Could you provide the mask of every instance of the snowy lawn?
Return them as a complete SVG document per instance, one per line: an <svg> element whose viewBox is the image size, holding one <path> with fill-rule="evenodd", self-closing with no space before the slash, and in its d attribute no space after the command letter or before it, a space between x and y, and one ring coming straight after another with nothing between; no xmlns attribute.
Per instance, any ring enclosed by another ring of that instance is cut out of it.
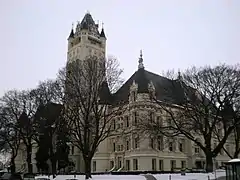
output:
<svg viewBox="0 0 240 180"><path fill-rule="evenodd" d="M92 175L92 180L146 180L146 178L142 176L138 175ZM85 180L85 176L83 175L78 175L75 177L72 175L59 175L54 179L57 180L62 180L71 179L75 178L79 180ZM39 177L35 177L35 179L38 178L48 178L48 176L37 176ZM52 179L52 176L49 178Z"/></svg>
<svg viewBox="0 0 240 180"><path fill-rule="evenodd" d="M204 173L186 173L185 177L180 174L154 174L153 176L158 180L169 180L170 175L171 176L171 180L208 180L208 175L210 178L211 179L215 179L215 174L213 173L208 173L210 174ZM144 176L140 175L92 175L92 180L146 180L146 178ZM76 179L80 180L84 180L86 176L82 175L77 175L75 178L74 175L59 175L54 179L57 180ZM221 170L216 172L216 177L226 176L225 175L225 171ZM37 176L39 177L34 177L37 178L48 178L48 176ZM52 177L49 178L52 179Z"/></svg>
<svg viewBox="0 0 240 180"><path fill-rule="evenodd" d="M157 180L168 180L170 179L169 176L171 175L171 180L208 180L208 175L210 178L211 179L215 179L215 174L213 173L186 173L185 177L180 174L161 174L153 175ZM225 175L225 171L217 171L216 173L216 177L226 176Z"/></svg>

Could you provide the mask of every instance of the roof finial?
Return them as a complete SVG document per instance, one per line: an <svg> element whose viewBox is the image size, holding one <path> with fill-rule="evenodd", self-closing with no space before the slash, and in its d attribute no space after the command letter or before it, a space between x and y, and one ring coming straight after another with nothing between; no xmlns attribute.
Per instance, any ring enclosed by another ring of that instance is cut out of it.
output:
<svg viewBox="0 0 240 180"><path fill-rule="evenodd" d="M90 11L88 9L86 14L90 14Z"/></svg>
<svg viewBox="0 0 240 180"><path fill-rule="evenodd" d="M140 50L140 57L138 63L139 61L138 68L139 69L144 69L143 60L142 55L143 57L142 52L142 50Z"/></svg>
<svg viewBox="0 0 240 180"><path fill-rule="evenodd" d="M74 29L74 23L72 23L72 29Z"/></svg>
<svg viewBox="0 0 240 180"><path fill-rule="evenodd" d="M102 29L104 29L104 23L102 21Z"/></svg>

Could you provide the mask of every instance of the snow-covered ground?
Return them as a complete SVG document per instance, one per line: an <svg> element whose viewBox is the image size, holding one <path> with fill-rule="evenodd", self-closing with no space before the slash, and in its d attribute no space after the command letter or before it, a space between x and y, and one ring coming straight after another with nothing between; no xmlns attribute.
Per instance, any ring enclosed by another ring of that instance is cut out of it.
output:
<svg viewBox="0 0 240 180"><path fill-rule="evenodd" d="M152 175L158 180L169 180L171 175L171 180L208 180L208 175L210 179L215 179L215 174L213 173L208 173L210 174L204 173L186 173L185 177L180 174L158 174ZM92 178L94 180L146 180L146 178L144 176L140 175L93 175ZM72 175L60 175L56 177L55 180L64 180L74 178L74 176ZM226 176L225 175L225 171L221 170L218 170L216 173L216 177ZM82 175L77 175L75 178L79 180L84 180L85 177ZM48 178L47 176L39 176L34 178L44 178L42 177ZM52 177L49 178L52 179Z"/></svg>

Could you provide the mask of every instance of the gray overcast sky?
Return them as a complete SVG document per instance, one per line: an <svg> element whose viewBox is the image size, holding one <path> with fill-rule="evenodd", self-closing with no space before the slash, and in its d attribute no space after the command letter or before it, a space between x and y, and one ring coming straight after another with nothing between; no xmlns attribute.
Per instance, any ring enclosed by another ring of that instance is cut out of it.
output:
<svg viewBox="0 0 240 180"><path fill-rule="evenodd" d="M144 64L146 69L160 74L163 70L174 69L183 69L193 65L198 66L208 64L228 63L232 64L240 62L240 0L144 0L140 1L134 0L31 0L0 0L0 95L11 88L23 89L35 87L40 80L44 80L48 78L55 78L59 68L64 66L66 62L67 44L67 39L73 22L80 21L88 9L96 21L104 22L104 26L107 37L107 54L113 55L118 58L124 71L124 78L127 79L137 68L137 63L140 49L143 49Z"/></svg>

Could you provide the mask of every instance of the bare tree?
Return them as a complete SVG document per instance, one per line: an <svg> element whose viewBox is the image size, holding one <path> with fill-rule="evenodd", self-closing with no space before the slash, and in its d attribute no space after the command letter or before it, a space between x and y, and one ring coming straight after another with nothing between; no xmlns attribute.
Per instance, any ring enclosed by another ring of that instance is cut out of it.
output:
<svg viewBox="0 0 240 180"><path fill-rule="evenodd" d="M1 101L5 109L7 109L7 115L8 115L6 120L12 123L15 128L15 132L16 130L18 135L19 140L21 140L22 144L25 145L26 151L26 159L28 170L28 172L32 173L32 150L33 138L35 134L35 131L33 117L36 111L37 107L35 103L35 100L29 91L18 91L14 90L8 92L2 97Z"/></svg>
<svg viewBox="0 0 240 180"><path fill-rule="evenodd" d="M58 105L62 104L63 100L63 94L62 85L57 80L47 79L49 80L39 82L38 86L30 91L29 95L34 102L36 109L34 115L34 121L36 130L39 130L40 126L40 121L37 121L36 118L36 113L39 111L46 105L53 103L60 104ZM34 139L39 145L39 134L37 131L34 135Z"/></svg>
<svg viewBox="0 0 240 180"><path fill-rule="evenodd" d="M42 137L45 137L45 141L47 145L45 145L45 150L49 154L49 158L51 163L52 173L55 174L56 172L56 168L57 160L56 156L57 146L56 148L57 140L57 133L59 132L60 126L62 126L61 122L59 121L60 117L60 112L62 108L63 92L61 84L56 80L49 80L44 81L40 82L35 89L31 90L30 94L34 101L36 105L37 109L34 115L34 123L36 131L34 139L38 144L39 149L42 144ZM42 160L45 158L41 158L41 153L38 153L38 159L40 158ZM47 146L49 149L46 149Z"/></svg>
<svg viewBox="0 0 240 180"><path fill-rule="evenodd" d="M85 169L86 179L91 178L91 161L100 143L108 137L118 132L112 128L112 123L113 119L117 113L121 113L124 110L120 104L112 104L112 98L111 91L118 87L122 81L120 77L122 71L119 67L117 60L112 58L107 59L103 59L92 56L82 61L78 60L69 64L66 69L61 72L59 77L65 84L65 104L63 114L71 134L71 140L72 144L80 149L85 165Z"/></svg>
<svg viewBox="0 0 240 180"><path fill-rule="evenodd" d="M20 140L19 127L16 117L18 117L18 115L12 113L12 110L10 106L6 106L6 104L1 103L0 112L0 118L1 126L0 131L1 147L3 147L5 151L6 150L10 150L11 154L10 167L11 173L13 173L16 171L15 160L16 156L18 155L18 151L20 144Z"/></svg>
<svg viewBox="0 0 240 180"><path fill-rule="evenodd" d="M225 113L222 115L226 116L227 119L233 119L234 123L233 124L235 125L232 133L231 134L228 139L229 145L228 143L226 146L223 146L223 149L228 156L232 159L234 158L238 158L240 151L240 113L240 109L239 105L240 101L240 95L239 97L234 99L234 103L226 103L225 106L223 113ZM216 137L219 142L221 139L222 134L220 133L219 132L217 128L216 128L214 132ZM230 147L229 144L235 144L234 145L234 147Z"/></svg>
<svg viewBox="0 0 240 180"><path fill-rule="evenodd" d="M211 172L213 169L213 158L216 157L223 147L228 137L233 131L235 126L239 123L239 119L233 114L227 116L224 110L229 103L235 107L237 97L239 96L240 88L240 83L239 66L234 66L220 65L212 68L207 66L202 68L191 67L183 75L179 75L177 80L172 80L172 86L166 88L166 91L175 91L171 94L178 92L179 104L172 104L168 102L163 102L156 99L157 103L165 113L164 118L168 121L173 123L171 126L171 131L178 132L182 134L201 148L205 155L206 159L206 171ZM221 131L221 136L215 147L213 147L213 140L216 139L215 133L216 127L220 133ZM159 131L159 129L155 127L155 131Z"/></svg>
<svg viewBox="0 0 240 180"><path fill-rule="evenodd" d="M50 103L43 105L41 105L38 109L38 111L37 111L35 116L36 124L38 124L39 130L38 134L39 138L39 148L42 148L41 143L44 143L44 151L47 152L49 160L50 160L51 164L51 170L54 176L56 174L57 156L57 143L58 133L64 129L60 116L61 115L62 105L48 102ZM41 157L40 153L36 158L37 159L41 158Z"/></svg>

